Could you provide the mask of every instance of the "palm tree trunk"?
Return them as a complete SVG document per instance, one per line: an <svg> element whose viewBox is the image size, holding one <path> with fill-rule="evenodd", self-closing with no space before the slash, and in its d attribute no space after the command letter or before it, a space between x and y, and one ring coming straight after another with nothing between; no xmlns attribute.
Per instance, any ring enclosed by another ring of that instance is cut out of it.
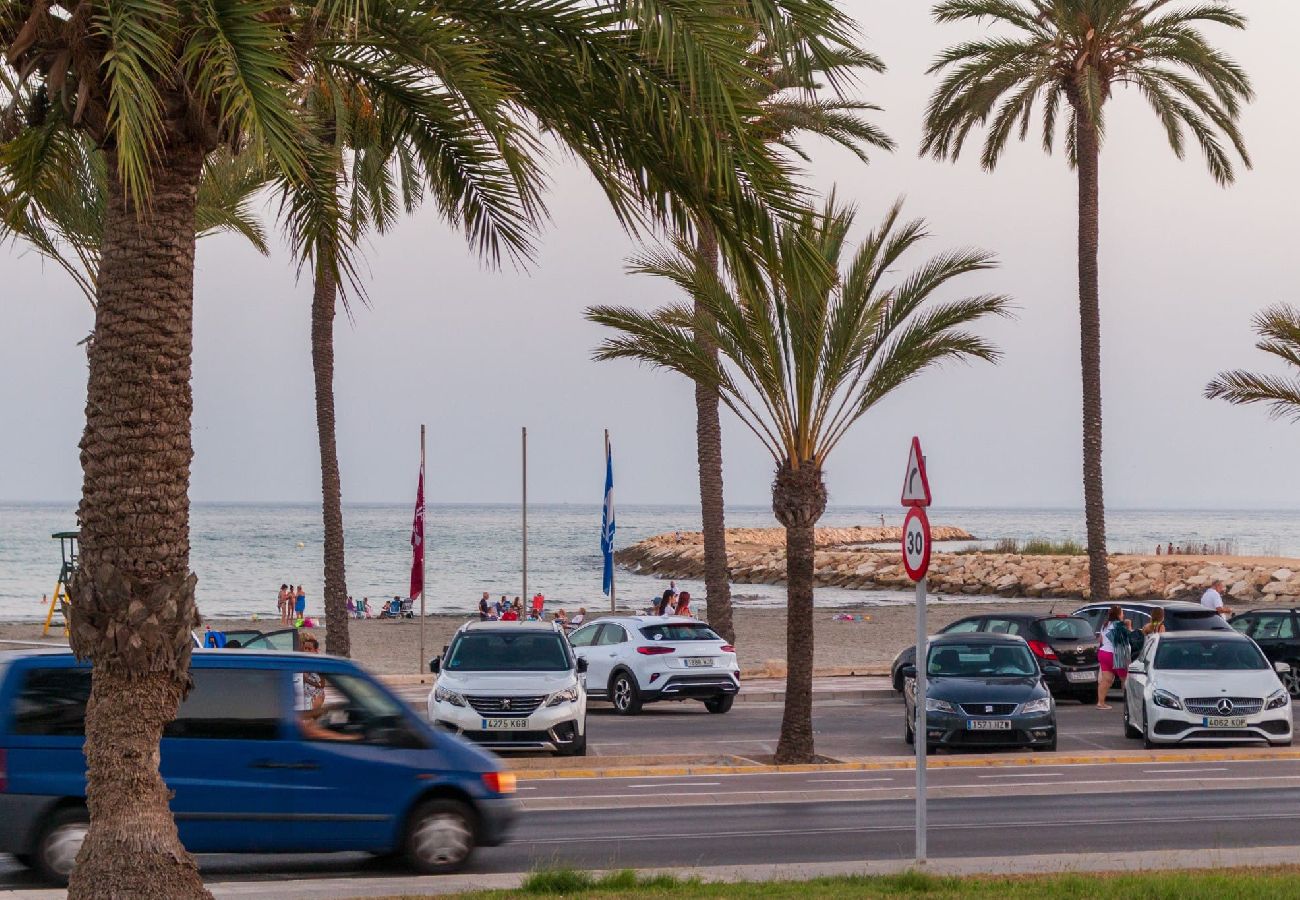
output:
<svg viewBox="0 0 1300 900"><path fill-rule="evenodd" d="M1090 600L1094 602L1109 601L1109 581L1106 539L1102 460L1101 340L1099 303L1098 249L1099 245L1099 195L1098 186L1099 152L1098 135L1090 117L1083 109L1076 109L1076 142L1078 161L1078 252L1083 402L1083 472L1086 527L1089 561Z"/></svg>
<svg viewBox="0 0 1300 900"><path fill-rule="evenodd" d="M699 475L703 537L707 619L711 628L731 643L735 643L735 637L730 590L730 574L726 547L720 413L720 400L716 390L698 382L694 385L697 420L697 458ZM704 224L700 229L697 249L715 273L718 267L718 247L716 235L710 226ZM719 352L705 334L697 332L696 339L716 359ZM698 316L705 314L697 302L694 313Z"/></svg>
<svg viewBox="0 0 1300 900"><path fill-rule="evenodd" d="M326 653L342 656L350 656L349 618L346 607L347 590L346 585L344 531L341 495L341 481L337 447L334 398L334 363L333 326L336 313L338 288L334 272L328 264L318 261L316 268L311 317L312 345L318 439L321 463L324 540L324 586L323 595L326 629Z"/></svg>
<svg viewBox="0 0 1300 900"><path fill-rule="evenodd" d="M786 529L787 599L787 683L781 730L775 757L778 764L815 762L812 720L812 678L814 658L813 607L814 593L814 528L825 509L827 496L821 470L815 463L807 462L795 470L786 462L778 469L773 486L773 509L777 519Z"/></svg>
<svg viewBox="0 0 1300 900"><path fill-rule="evenodd" d="M191 374L196 195L203 155L196 145L172 146L153 168L153 193L145 210L127 202L118 179L109 177L93 342L90 347L85 430L80 446L84 481L79 513L81 533L80 566L72 587L70 641L76 655L93 660L92 690L86 717L87 801L91 823L70 882L69 897L208 898L193 860L180 844L169 804L170 793L159 773L160 738L190 683L191 630L199 625L194 576L189 570L189 482L191 458ZM116 172L116 157L108 152L109 173Z"/></svg>

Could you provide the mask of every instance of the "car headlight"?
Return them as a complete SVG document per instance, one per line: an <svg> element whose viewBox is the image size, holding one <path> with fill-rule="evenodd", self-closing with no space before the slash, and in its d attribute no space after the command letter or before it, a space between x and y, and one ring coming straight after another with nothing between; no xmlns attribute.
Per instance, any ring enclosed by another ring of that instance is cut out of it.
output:
<svg viewBox="0 0 1300 900"><path fill-rule="evenodd" d="M1269 710L1281 708L1285 706L1291 701L1288 692L1284 689L1279 689L1268 697L1264 709Z"/></svg>
<svg viewBox="0 0 1300 900"><path fill-rule="evenodd" d="M1162 689L1158 689L1153 692L1152 699L1155 705L1161 707L1176 710L1182 710L1183 706L1179 698L1171 692Z"/></svg>
<svg viewBox="0 0 1300 900"><path fill-rule="evenodd" d="M926 709L928 713L930 711L954 714L960 714L960 712L954 704L948 701L934 698L926 698Z"/></svg>
<svg viewBox="0 0 1300 900"><path fill-rule="evenodd" d="M1051 711L1052 705L1052 701L1050 697L1045 697L1033 700L1022 705L1021 714L1028 714L1047 713Z"/></svg>
<svg viewBox="0 0 1300 900"><path fill-rule="evenodd" d="M440 686L435 687L434 696L435 702L445 702L455 706L462 707L467 706L463 696L456 692Z"/></svg>
<svg viewBox="0 0 1300 900"><path fill-rule="evenodd" d="M579 696L577 686L572 686L568 688L555 693L551 695L547 702L547 707L551 707L558 706L567 702L576 702Z"/></svg>

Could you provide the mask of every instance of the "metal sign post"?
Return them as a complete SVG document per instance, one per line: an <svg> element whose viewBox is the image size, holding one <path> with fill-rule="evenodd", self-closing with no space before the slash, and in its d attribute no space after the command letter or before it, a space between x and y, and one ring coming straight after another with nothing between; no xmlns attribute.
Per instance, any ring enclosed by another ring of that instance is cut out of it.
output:
<svg viewBox="0 0 1300 900"><path fill-rule="evenodd" d="M904 569L915 582L916 625L913 735L916 758L915 862L923 864L927 857L926 760L928 740L926 699L927 689L928 638L926 621L927 575L931 554L931 532L925 509L932 500L923 456L918 438L913 436L900 503L909 508L904 521L902 537L902 552Z"/></svg>

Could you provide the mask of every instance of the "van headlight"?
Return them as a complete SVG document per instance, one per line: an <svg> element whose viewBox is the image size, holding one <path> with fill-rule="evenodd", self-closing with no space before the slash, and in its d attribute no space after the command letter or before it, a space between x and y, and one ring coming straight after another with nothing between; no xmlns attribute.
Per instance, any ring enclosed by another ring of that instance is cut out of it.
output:
<svg viewBox="0 0 1300 900"><path fill-rule="evenodd" d="M1178 710L1183 710L1183 705L1178 697L1171 692L1161 689L1156 689L1152 695L1152 701L1157 706L1169 709Z"/></svg>
<svg viewBox="0 0 1300 900"><path fill-rule="evenodd" d="M465 707L466 703L463 696L456 692L440 686L435 687L434 696L435 702L445 702L458 707Z"/></svg>
<svg viewBox="0 0 1300 900"><path fill-rule="evenodd" d="M1265 706L1266 711L1284 707L1289 703L1290 699L1288 692L1284 689L1279 689L1268 697Z"/></svg>
<svg viewBox="0 0 1300 900"><path fill-rule="evenodd" d="M567 702L577 702L579 694L577 686L572 686L551 695L546 704L547 708L557 706Z"/></svg>
<svg viewBox="0 0 1300 900"><path fill-rule="evenodd" d="M952 702L940 699L932 698L926 698L926 709L928 713L930 711L947 713L956 715L960 712Z"/></svg>
<svg viewBox="0 0 1300 900"><path fill-rule="evenodd" d="M1028 702L1024 704L1021 710L1021 714L1037 714L1050 712L1052 701L1050 697L1042 697Z"/></svg>

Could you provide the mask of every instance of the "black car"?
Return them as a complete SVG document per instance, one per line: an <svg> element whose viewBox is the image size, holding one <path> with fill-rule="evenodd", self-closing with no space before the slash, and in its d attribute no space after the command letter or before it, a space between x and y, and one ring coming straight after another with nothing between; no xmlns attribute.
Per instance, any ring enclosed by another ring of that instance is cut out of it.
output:
<svg viewBox="0 0 1300 900"><path fill-rule="evenodd" d="M1043 679L1038 662L1023 638L1005 634L979 633L941 634L930 641L927 660L926 725L925 741L927 753L937 748L977 747L981 748L1020 747L1054 751L1057 746L1056 705ZM905 665L905 739L910 745L916 741L912 724L915 720L915 665Z"/></svg>
<svg viewBox="0 0 1300 900"><path fill-rule="evenodd" d="M1103 603L1091 604L1075 610L1073 615L1087 619L1094 632L1100 633L1112 605L1120 606L1125 618L1130 620L1135 639L1131 649L1135 659L1140 652L1144 637L1141 629L1151 621L1152 611L1157 608L1165 609L1165 631L1231 631L1231 627L1225 619L1215 611L1196 603L1180 601L1145 600L1141 601L1118 601L1114 604Z"/></svg>
<svg viewBox="0 0 1300 900"><path fill-rule="evenodd" d="M1017 635L1023 638L1043 668L1045 681L1055 696L1076 698L1083 702L1094 702L1099 668L1097 653L1100 643L1087 619L1064 615L1047 616L1031 613L988 612L960 619L942 628L938 634L957 634L980 633ZM915 645L903 650L895 659L891 667L891 680L896 691L903 691L902 666L915 663Z"/></svg>
<svg viewBox="0 0 1300 900"><path fill-rule="evenodd" d="M1284 662L1290 665L1290 671L1280 673L1279 678L1292 696L1300 696L1300 610L1292 608L1250 609L1233 616L1230 623L1232 628L1251 637L1264 653L1270 663Z"/></svg>

